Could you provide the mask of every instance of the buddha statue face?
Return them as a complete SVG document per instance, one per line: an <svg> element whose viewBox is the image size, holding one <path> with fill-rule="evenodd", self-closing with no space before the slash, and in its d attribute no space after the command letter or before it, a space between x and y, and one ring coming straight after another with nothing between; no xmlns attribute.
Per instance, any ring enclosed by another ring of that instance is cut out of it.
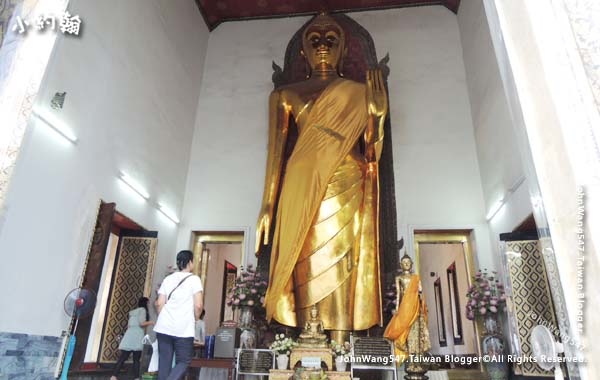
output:
<svg viewBox="0 0 600 380"><path fill-rule="evenodd" d="M316 319L318 314L318 310L315 305L314 307L312 307L310 311L310 316L311 314L312 319Z"/></svg>
<svg viewBox="0 0 600 380"><path fill-rule="evenodd" d="M343 29L334 19L327 15L321 14L312 21L304 31L302 40L303 48L303 54L307 60L312 70L331 70L336 68L340 62L343 52L345 39Z"/></svg>
<svg viewBox="0 0 600 380"><path fill-rule="evenodd" d="M412 260L409 256L405 255L404 255L401 260L400 262L400 266L403 271L407 272L411 270L413 265Z"/></svg>

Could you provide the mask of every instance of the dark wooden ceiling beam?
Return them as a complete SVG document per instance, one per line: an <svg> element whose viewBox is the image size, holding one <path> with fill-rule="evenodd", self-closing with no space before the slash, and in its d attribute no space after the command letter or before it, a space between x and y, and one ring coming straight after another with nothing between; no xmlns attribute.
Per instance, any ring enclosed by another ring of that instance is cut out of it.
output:
<svg viewBox="0 0 600 380"><path fill-rule="evenodd" d="M442 5L454 13L458 11L460 0L342 0L309 0L302 2L294 0L195 0L197 6L201 13L206 24L211 31L223 22L247 20L301 16L313 15L324 10L334 13L348 13L352 12L398 8L422 6Z"/></svg>

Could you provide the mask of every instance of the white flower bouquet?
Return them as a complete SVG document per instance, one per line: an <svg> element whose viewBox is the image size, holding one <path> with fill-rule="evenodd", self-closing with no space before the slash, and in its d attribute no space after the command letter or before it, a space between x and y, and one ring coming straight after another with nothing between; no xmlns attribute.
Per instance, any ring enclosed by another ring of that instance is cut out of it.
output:
<svg viewBox="0 0 600 380"><path fill-rule="evenodd" d="M346 342L342 344L341 343L337 343L335 340L331 340L330 345L331 350L334 357L336 358L340 357L347 358L350 356L351 346L349 342Z"/></svg>
<svg viewBox="0 0 600 380"><path fill-rule="evenodd" d="M280 354L290 355L291 349L298 344L291 338L286 336L282 333L275 335L275 341L271 344L269 348L274 351Z"/></svg>

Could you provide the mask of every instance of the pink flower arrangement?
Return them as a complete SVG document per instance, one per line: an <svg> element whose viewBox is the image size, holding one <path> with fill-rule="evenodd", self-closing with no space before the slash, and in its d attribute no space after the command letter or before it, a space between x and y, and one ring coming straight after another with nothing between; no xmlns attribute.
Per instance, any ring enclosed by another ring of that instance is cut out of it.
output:
<svg viewBox="0 0 600 380"><path fill-rule="evenodd" d="M501 311L504 311L506 304L506 297L503 284L497 278L497 272L493 271L492 274L488 274L487 269L483 269L483 273L480 269L473 278L473 283L469 288L467 293L466 316L468 320L474 320L477 316L496 315Z"/></svg>
<svg viewBox="0 0 600 380"><path fill-rule="evenodd" d="M239 307L246 306L257 308L262 308L268 283L265 278L250 265L249 265L245 271L242 266L241 272L235 282L234 286L230 291L227 297L227 305L231 306L235 309Z"/></svg>

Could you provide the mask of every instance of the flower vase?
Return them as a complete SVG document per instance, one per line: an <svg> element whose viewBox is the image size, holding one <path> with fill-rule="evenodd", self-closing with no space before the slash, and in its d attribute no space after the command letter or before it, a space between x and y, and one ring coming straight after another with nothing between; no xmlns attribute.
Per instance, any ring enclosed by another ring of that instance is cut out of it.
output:
<svg viewBox="0 0 600 380"><path fill-rule="evenodd" d="M483 331L481 339L482 354L486 360L484 360L484 366L491 380L504 380L508 379L508 365L507 360L504 356L504 344L499 322L496 315L486 315L483 320Z"/></svg>
<svg viewBox="0 0 600 380"><path fill-rule="evenodd" d="M280 370L286 370L288 366L289 358L287 355L288 354L279 354L276 359L277 359L277 368Z"/></svg>
<svg viewBox="0 0 600 380"><path fill-rule="evenodd" d="M248 306L242 306L241 309L239 320L239 327L242 329L248 328L252 328L253 326L254 315L254 311L252 307Z"/></svg>
<svg viewBox="0 0 600 380"><path fill-rule="evenodd" d="M240 313L238 326L242 331L240 338L240 347L247 349L252 349L256 348L256 344L258 340L257 332L255 328L254 321L254 308L247 306L242 306Z"/></svg>
<svg viewBox="0 0 600 380"><path fill-rule="evenodd" d="M345 372L347 367L347 362L345 361L343 356L339 356L335 358L335 363L336 371L341 372Z"/></svg>

